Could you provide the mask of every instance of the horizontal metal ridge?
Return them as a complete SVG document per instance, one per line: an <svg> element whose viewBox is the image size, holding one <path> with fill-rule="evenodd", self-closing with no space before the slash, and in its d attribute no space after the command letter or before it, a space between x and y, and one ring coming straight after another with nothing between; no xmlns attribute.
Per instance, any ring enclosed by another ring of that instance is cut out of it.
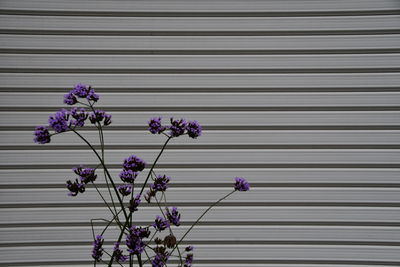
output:
<svg viewBox="0 0 400 267"><path fill-rule="evenodd" d="M400 48L392 48L344 49L289 49L285 50L281 49L267 49L263 50L257 49L227 50L217 49L211 50L191 49L181 50L147 49L149 50L141 49L64 49L44 48L42 49L38 48L0 48L0 53L34 54L45 54L82 55L80 54L87 55L283 55L281 54L290 55L308 55L331 54L377 54L400 53Z"/></svg>
<svg viewBox="0 0 400 267"><path fill-rule="evenodd" d="M300 145L293 144L289 145L281 144L274 145L256 144L251 145L249 144L245 144L213 145L202 145L184 144L178 145L170 144L167 149L174 149L185 150L189 149L194 151L197 149L207 149L211 150L220 149L225 149L234 150L240 153L240 150L251 149L259 150L260 149L363 149L367 150L378 149L400 149L400 144L348 144L298 144ZM30 145L4 145L0 146L0 150L30 150L45 151L68 150L88 150L87 146L83 144L81 145L63 145L41 146L33 143ZM105 145L106 149L115 149L113 150L128 149L135 150L158 149L161 145ZM102 148L98 145L92 146L97 149Z"/></svg>
<svg viewBox="0 0 400 267"><path fill-rule="evenodd" d="M68 73L91 74L237 74L291 74L336 73L393 73L400 72L400 68L388 67L377 67L373 68L369 67L361 68L320 68L316 69L314 68L294 69L280 68L258 69L241 69L239 65L236 69L175 69L111 69L81 68L77 69L69 68L60 68L58 67L49 69L43 68L12 68L0 67L0 73Z"/></svg>
<svg viewBox="0 0 400 267"><path fill-rule="evenodd" d="M400 246L400 242L391 241L338 241L324 240L326 241L318 240L306 240L302 241L298 240L248 240L244 239L238 240L212 240L208 241L200 240L195 240L192 239L188 240L184 240L179 244L186 245L236 245L234 244L241 245L309 245L332 246L391 246L396 247ZM92 241L85 241L51 241L33 242L29 241L23 242L10 242L4 243L0 242L0 247L8 247L12 248L25 247L58 246L82 246L90 244ZM104 245L112 245L115 243L112 241L106 241L105 239ZM155 242L153 241L149 243L154 246Z"/></svg>
<svg viewBox="0 0 400 267"><path fill-rule="evenodd" d="M227 168L231 169L250 168L292 168L307 168L311 169L316 168L360 168L364 169L373 168L373 169L380 168L400 168L400 164L255 164L249 163L247 164L157 164L157 168L163 168L168 169L172 168L176 169L183 168L207 168L212 169ZM36 165L26 164L25 163L24 168L31 169L69 169L75 167L75 165L71 164L43 165L35 164ZM8 164L6 165L0 166L0 170L17 170L21 169L21 165ZM120 164L106 164L111 168L121 168Z"/></svg>
<svg viewBox="0 0 400 267"><path fill-rule="evenodd" d="M316 207L386 207L400 207L400 203L390 203L354 202L304 202L298 201L296 202L265 202L261 203L257 202L227 202L219 203L218 206L223 207L307 207L311 206ZM105 203L80 203L73 202L69 203L36 203L0 204L0 209L9 209L42 208L90 208L105 207ZM168 206L191 207L204 207L206 208L212 205L214 202L191 203L187 202L168 202ZM140 205L143 207L158 207L156 203L144 203Z"/></svg>
<svg viewBox="0 0 400 267"><path fill-rule="evenodd" d="M110 31L104 30L42 30L16 29L0 29L0 34L5 34L12 35L10 34L27 35L63 35L67 36L71 35L76 36L148 36L309 36L328 35L332 36L341 35L385 35L398 34L400 33L400 29L385 29L373 30L375 29L363 30L359 29L355 30L350 29L348 30L287 30L263 31L259 30L247 31L175 31L171 30L167 31L126 31L114 30Z"/></svg>
<svg viewBox="0 0 400 267"><path fill-rule="evenodd" d="M76 10L72 11L68 10L30 10L12 9L0 8L0 15L20 15L43 16L79 16L122 17L304 17L327 16L372 16L395 15L400 15L400 9L387 9L365 10L354 10L348 11L344 10L340 11L284 11L238 11L234 12L230 11L208 11L210 12L192 11L181 12L177 11L160 12L150 11L128 11L130 10L122 11L88 11Z"/></svg>

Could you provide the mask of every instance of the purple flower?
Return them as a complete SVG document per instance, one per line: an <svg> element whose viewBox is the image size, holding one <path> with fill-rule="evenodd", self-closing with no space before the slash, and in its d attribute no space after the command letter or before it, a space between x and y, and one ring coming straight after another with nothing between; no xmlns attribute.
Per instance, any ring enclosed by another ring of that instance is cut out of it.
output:
<svg viewBox="0 0 400 267"><path fill-rule="evenodd" d="M47 128L43 126L38 126L35 128L34 135L34 139L33 139L35 143L44 144L48 143L51 141L50 136L50 134Z"/></svg>
<svg viewBox="0 0 400 267"><path fill-rule="evenodd" d="M176 207L173 207L171 211L170 212L169 208L166 208L167 213L166 215L170 223L176 225L174 226L179 226L180 224L180 220L181 216Z"/></svg>
<svg viewBox="0 0 400 267"><path fill-rule="evenodd" d="M143 241L144 238L148 238L150 234L148 227L145 228L133 226L129 229L129 234L127 234L126 239L126 244L128 248L129 253L131 254L135 254L139 255L140 254L144 251L145 245Z"/></svg>
<svg viewBox="0 0 400 267"><path fill-rule="evenodd" d="M168 221L168 220L163 219L161 216L157 216L154 223L152 225L156 230L161 232L162 231L169 227L170 225Z"/></svg>
<svg viewBox="0 0 400 267"><path fill-rule="evenodd" d="M86 95L87 100L97 102L99 99L99 95L95 93L94 89L90 88L90 89L87 96Z"/></svg>
<svg viewBox="0 0 400 267"><path fill-rule="evenodd" d="M82 98L86 98L88 96L91 89L90 85L86 85L81 83L77 83L74 88L71 92L75 95Z"/></svg>
<svg viewBox="0 0 400 267"><path fill-rule="evenodd" d="M105 127L106 126L110 125L112 123L111 119L113 117L109 114L105 114L103 123Z"/></svg>
<svg viewBox="0 0 400 267"><path fill-rule="evenodd" d="M183 119L177 120L173 120L173 118L170 118L171 123L172 124L168 127L170 131L170 135L173 137L177 137L184 134L185 131L187 126L187 122Z"/></svg>
<svg viewBox="0 0 400 267"><path fill-rule="evenodd" d="M63 109L53 114L55 115L50 116L48 121L51 128L52 127L56 133L59 133L67 131L69 127L68 124L69 114L67 110Z"/></svg>
<svg viewBox="0 0 400 267"><path fill-rule="evenodd" d="M101 235L97 235L95 241L93 243L92 257L97 261L100 261L103 254L103 250L102 246L104 241L103 237Z"/></svg>
<svg viewBox="0 0 400 267"><path fill-rule="evenodd" d="M115 261L121 263L126 262L129 258L128 256L124 255L123 256L123 251L119 248L120 244L121 243L117 242L114 245L114 257Z"/></svg>
<svg viewBox="0 0 400 267"><path fill-rule="evenodd" d="M131 170L134 172L138 172L142 171L145 167L146 163L141 159L138 157L134 155L132 155L130 156L124 160L123 167L126 170Z"/></svg>
<svg viewBox="0 0 400 267"><path fill-rule="evenodd" d="M185 249L186 252L189 252L193 250L195 248L192 246L187 246Z"/></svg>
<svg viewBox="0 0 400 267"><path fill-rule="evenodd" d="M141 202L140 197L142 196L139 194L135 196L135 198L130 200L130 203L129 208L130 212L133 212L138 210L138 207Z"/></svg>
<svg viewBox="0 0 400 267"><path fill-rule="evenodd" d="M185 257L185 262L184 267L191 267L193 262L193 254L187 254L186 259Z"/></svg>
<svg viewBox="0 0 400 267"><path fill-rule="evenodd" d="M148 130L153 134L159 134L166 130L166 127L161 125L161 117L157 117L159 118L153 118L148 121L148 126L149 124Z"/></svg>
<svg viewBox="0 0 400 267"><path fill-rule="evenodd" d="M132 190L132 185L130 184L125 184L123 185L119 185L117 188L120 193L124 196L129 196L127 195L131 194Z"/></svg>
<svg viewBox="0 0 400 267"><path fill-rule="evenodd" d="M77 103L77 99L74 94L73 94L71 90L70 92L64 95L64 103L68 105L73 105Z"/></svg>
<svg viewBox="0 0 400 267"><path fill-rule="evenodd" d="M238 191L248 191L250 189L250 185L249 184L246 180L246 179L238 177L236 177L235 180L234 189Z"/></svg>
<svg viewBox="0 0 400 267"><path fill-rule="evenodd" d="M96 180L97 176L95 173L95 169L93 168L84 168L83 166L79 166L72 169L76 175L77 174L80 177L81 181L86 184L90 182L94 182Z"/></svg>
<svg viewBox="0 0 400 267"><path fill-rule="evenodd" d="M75 108L72 108L70 113L71 115L75 120L73 120L72 119L71 124L76 126L83 127L87 118L88 118L88 114L84 108L80 108L78 112L78 108L74 107Z"/></svg>
<svg viewBox="0 0 400 267"><path fill-rule="evenodd" d="M96 124L94 123L100 122L104 119L105 113L104 111L100 110L95 110L95 111L90 113L90 115L89 120L92 122L90 123Z"/></svg>
<svg viewBox="0 0 400 267"><path fill-rule="evenodd" d="M168 184L171 178L165 175L157 175L155 179L153 184L151 185L151 189L155 191L166 191L167 187L168 189Z"/></svg>
<svg viewBox="0 0 400 267"><path fill-rule="evenodd" d="M166 266L166 263L169 257L168 255L160 254L162 253L157 253L153 260L151 261L152 265L152 267L162 267Z"/></svg>
<svg viewBox="0 0 400 267"><path fill-rule="evenodd" d="M122 170L119 174L119 176L123 182L130 183L134 183L135 180L139 173L131 170Z"/></svg>
<svg viewBox="0 0 400 267"><path fill-rule="evenodd" d="M80 183L77 178L75 181L76 182L71 182L69 179L66 184L67 188L70 192L68 195L71 196L75 196L79 193L83 193L85 190L85 185L84 183Z"/></svg>
<svg viewBox="0 0 400 267"><path fill-rule="evenodd" d="M201 136L202 132L202 126L196 121L189 121L187 127L186 127L189 137L194 138L194 139L200 136Z"/></svg>

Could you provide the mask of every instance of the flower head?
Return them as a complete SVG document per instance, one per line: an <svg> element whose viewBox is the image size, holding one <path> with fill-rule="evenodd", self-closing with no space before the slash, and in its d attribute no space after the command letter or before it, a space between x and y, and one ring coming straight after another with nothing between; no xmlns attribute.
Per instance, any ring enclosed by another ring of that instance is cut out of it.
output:
<svg viewBox="0 0 400 267"><path fill-rule="evenodd" d="M145 245L143 241L144 238L148 238L150 234L149 228L145 228L133 226L129 229L129 234L127 234L126 239L126 244L128 248L129 253L131 254L135 254L139 255L140 254L144 251Z"/></svg>
<svg viewBox="0 0 400 267"><path fill-rule="evenodd" d="M148 126L149 124L148 130L153 134L159 134L166 130L166 127L161 125L161 117L157 117L159 118L153 118L148 121Z"/></svg>
<svg viewBox="0 0 400 267"><path fill-rule="evenodd" d="M104 117L103 125L106 126L110 125L112 123L112 119L111 121L112 116L109 114L105 114Z"/></svg>
<svg viewBox="0 0 400 267"><path fill-rule="evenodd" d="M186 128L188 133L189 137L194 138L194 139L200 136L201 136L202 132L202 126L196 121L189 121Z"/></svg>
<svg viewBox="0 0 400 267"><path fill-rule="evenodd" d="M35 128L34 135L34 139L33 139L35 143L44 144L48 143L51 141L50 136L50 134L47 128L43 126L38 126Z"/></svg>
<svg viewBox="0 0 400 267"><path fill-rule="evenodd" d="M79 84L76 84L71 92L75 95L81 98L86 98L88 96L91 89L91 87L90 85L86 85L81 83L77 83Z"/></svg>
<svg viewBox="0 0 400 267"><path fill-rule="evenodd" d="M153 184L152 184L150 188L155 191L166 191L167 187L168 189L168 184L171 178L165 175L157 175L155 179Z"/></svg>
<svg viewBox="0 0 400 267"><path fill-rule="evenodd" d="M79 193L83 193L85 190L85 184L78 181L78 179L77 179L73 182L72 183L69 179L66 183L67 189L71 192L67 195L71 196L75 196Z"/></svg>
<svg viewBox="0 0 400 267"><path fill-rule="evenodd" d="M52 127L56 133L59 133L67 131L69 127L68 122L69 117L69 113L67 110L63 109L62 109L49 117L49 120L48 120L50 127Z"/></svg>
<svg viewBox="0 0 400 267"><path fill-rule="evenodd" d="M247 181L246 179L238 177L236 177L235 180L234 189L238 191L248 191L250 189L250 185Z"/></svg>
<svg viewBox="0 0 400 267"><path fill-rule="evenodd" d="M88 101L89 100L90 102L90 100L96 102L99 100L99 95L95 93L94 89L90 88L90 89L86 97Z"/></svg>
<svg viewBox="0 0 400 267"><path fill-rule="evenodd" d="M75 107L71 109L70 113L71 115L75 120L73 120L72 119L71 124L76 126L83 127L87 118L88 118L88 114L84 108L81 108L79 109Z"/></svg>
<svg viewBox="0 0 400 267"><path fill-rule="evenodd" d="M151 261L152 267L162 267L166 266L166 263L169 257L167 254L168 253L161 254L163 253L157 253L153 260Z"/></svg>
<svg viewBox="0 0 400 267"><path fill-rule="evenodd" d="M123 182L129 183L133 183L138 175L139 173L131 170L127 170L123 169L119 174L119 176Z"/></svg>
<svg viewBox="0 0 400 267"><path fill-rule="evenodd" d="M77 103L77 99L75 95L74 95L72 91L70 91L70 92L64 95L64 103L68 105L73 105Z"/></svg>
<svg viewBox="0 0 400 267"><path fill-rule="evenodd" d="M180 220L181 216L176 207L172 207L172 208L170 211L169 208L166 208L167 213L166 215L170 223L176 225L174 226L179 226L180 224Z"/></svg>
<svg viewBox="0 0 400 267"><path fill-rule="evenodd" d="M97 261L100 261L103 254L103 250L102 246L104 242L104 240L102 236L101 235L97 235L95 241L93 243L92 257Z"/></svg>
<svg viewBox="0 0 400 267"><path fill-rule="evenodd" d="M134 172L138 172L142 171L145 167L146 163L141 159L138 157L134 155L131 155L131 156L125 159L123 164L123 168L126 170L131 170Z"/></svg>
<svg viewBox="0 0 400 267"><path fill-rule="evenodd" d="M157 216L154 223L151 225L158 231L162 231L169 227L170 225L168 221L168 220L163 219L161 216Z"/></svg>
<svg viewBox="0 0 400 267"><path fill-rule="evenodd" d="M189 252L193 250L195 248L192 246L187 246L185 249L186 252Z"/></svg>
<svg viewBox="0 0 400 267"><path fill-rule="evenodd" d="M117 188L120 193L124 196L129 196L127 195L131 194L132 190L132 185L130 184L125 184L123 185L119 185Z"/></svg>
<svg viewBox="0 0 400 267"><path fill-rule="evenodd" d="M130 200L129 210L132 212L137 211L138 209L139 204L140 206L141 201L140 197L142 196L139 194L135 196L136 197Z"/></svg>
<svg viewBox="0 0 400 267"><path fill-rule="evenodd" d="M170 130L170 136L175 137L177 137L184 134L187 126L187 122L183 119L177 120L172 119L174 118L170 118L171 125L167 128Z"/></svg>
<svg viewBox="0 0 400 267"><path fill-rule="evenodd" d="M117 242L114 245L114 257L115 261L121 263L126 262L129 258L128 256L124 255L123 256L123 251L119 248L120 244L121 243Z"/></svg>
<svg viewBox="0 0 400 267"><path fill-rule="evenodd" d="M80 177L81 181L86 184L90 182L94 182L96 180L97 176L95 173L95 169L93 168L84 168L83 166L79 166L72 169L76 175L77 174Z"/></svg>
<svg viewBox="0 0 400 267"><path fill-rule="evenodd" d="M187 254L186 259L185 257L185 262L184 267L191 267L193 263L193 254Z"/></svg>

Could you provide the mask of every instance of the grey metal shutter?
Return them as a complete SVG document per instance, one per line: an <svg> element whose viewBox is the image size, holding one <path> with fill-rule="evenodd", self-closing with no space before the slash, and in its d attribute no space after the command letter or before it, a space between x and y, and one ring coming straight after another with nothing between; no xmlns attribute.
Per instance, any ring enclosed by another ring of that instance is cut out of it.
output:
<svg viewBox="0 0 400 267"><path fill-rule="evenodd" d="M178 231L178 235L214 200L231 189L234 176L244 176L253 184L250 192L235 195L212 211L190 236L187 242L195 246L195 267L260 266L300 267L305 266L400 266L400 111L399 71L400 47L400 2L395 0L303 0L246 0L96 1L0 0L0 146L0 266L90 266L91 235L89 220L108 214L93 189L73 199L67 196L64 182L73 177L70 168L81 163L94 163L95 159L78 139L69 134L54 137L51 144L44 146L32 144L32 132L35 125L46 124L48 115L62 107L62 95L77 82L92 84L101 95L101 106L113 114L114 124L106 131L107 158L114 174L118 174L123 158L135 153L151 162L163 139L146 133L145 126L149 117L160 115L167 119L171 116L198 120L205 128L204 135L197 140L178 139L173 141L160 163L159 173L165 172L173 178L168 200L182 209L184 224ZM149 223L157 213L157 207L144 205L136 223ZM95 130L83 131L93 141L97 140ZM105 236L111 246L114 237L111 233Z"/></svg>

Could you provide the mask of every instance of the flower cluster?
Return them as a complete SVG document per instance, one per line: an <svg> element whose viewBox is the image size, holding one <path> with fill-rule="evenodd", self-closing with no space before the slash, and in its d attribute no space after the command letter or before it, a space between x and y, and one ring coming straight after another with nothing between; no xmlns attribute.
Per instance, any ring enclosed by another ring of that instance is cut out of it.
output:
<svg viewBox="0 0 400 267"><path fill-rule="evenodd" d="M80 179L80 181L79 182L76 178L75 182L67 181L67 185L66 183L67 189L71 192L67 195L72 196L77 196L78 193L83 193L85 190L86 185L90 182L94 182L96 180L97 176L95 173L95 169L93 168L86 168L82 166L79 166L72 169L74 173L78 175Z"/></svg>
<svg viewBox="0 0 400 267"><path fill-rule="evenodd" d="M102 248L104 241L103 237L101 235L97 235L95 241L93 243L92 257L97 261L100 261L103 254L103 248Z"/></svg>
<svg viewBox="0 0 400 267"><path fill-rule="evenodd" d="M167 206L166 211L167 213L167 217L170 223L176 226L179 226L180 224L180 220L181 216L176 207L172 207L171 211Z"/></svg>
<svg viewBox="0 0 400 267"><path fill-rule="evenodd" d="M161 121L161 117L156 117L148 120L148 130L153 134L159 134L163 133L167 130L169 130L169 137L177 137L186 134L190 137L194 139L202 135L202 126L196 121L187 121L183 119L176 120L171 117L170 120L170 125L166 126L162 125Z"/></svg>
<svg viewBox="0 0 400 267"><path fill-rule="evenodd" d="M121 263L126 262L129 258L129 256L123 255L123 251L119 248L120 244L121 243L117 242L114 245L114 250L113 248L114 254L114 258L116 262Z"/></svg>
<svg viewBox="0 0 400 267"><path fill-rule="evenodd" d="M70 92L64 95L64 103L68 105L73 105L77 103L78 103L78 101L77 97L80 98L85 98L89 101L97 102L99 99L99 95L97 95L90 85L86 85L81 83L79 83L75 85L75 86Z"/></svg>
<svg viewBox="0 0 400 267"><path fill-rule="evenodd" d="M234 189L238 191L248 191L250 189L250 185L244 178L236 177L235 180Z"/></svg>
<svg viewBox="0 0 400 267"><path fill-rule="evenodd" d="M149 257L147 251L148 261L154 267L165 267L170 257L179 257L182 267L191 267L193 263L193 246L187 246L182 253L179 249L181 242L188 232L185 233L182 239L178 241L173 232L174 228L181 226L181 215L177 207L171 207L165 206L165 213L160 203L163 199L167 203L166 192L170 185L171 177L165 175L156 175L154 168L160 156L170 139L185 135L194 139L202 135L202 127L196 120L188 121L184 119L175 119L171 117L169 125L163 125L161 117L151 118L148 122L148 130L153 134L162 134L168 137L162 149L151 167L146 179L142 186L140 193L134 196L134 191L137 185L136 180L139 175L146 167L146 162L137 156L132 155L124 159L119 176L123 183L117 186L107 168L104 157L104 141L101 127L111 125L111 116L102 110L93 108L99 97L90 85L78 83L74 88L64 95L64 103L68 105L80 104L85 107L71 107L70 110L63 109L49 116L48 126L36 126L34 133L34 142L41 144L49 143L53 135L71 131L83 140L93 151L99 159L100 163L96 168L85 167L81 165L72 169L78 178L66 181L66 186L69 191L68 195L75 196L86 191L87 184L96 182L97 177L96 170L100 165L104 169L107 181L110 180L122 210L117 211L117 207L111 197L113 208L117 214L110 222L116 221L121 231L118 240L114 244L112 255L103 248L104 239L102 235L97 235L93 243L92 256L96 263L102 261L103 252L111 256L109 267L114 261L120 265L136 254L141 266L141 255L149 248L153 251ZM162 214L156 217L153 223L144 227L132 226L132 213L137 211L140 204L143 191L148 185L148 190L143 197L150 203L153 196ZM87 121L95 125L99 133L102 152L102 158L94 148L78 131L80 127L84 127ZM250 185L244 178L236 177L233 189L229 194L219 200L206 210L188 231L195 225L209 209L236 191L246 191L250 190ZM155 246L151 247L152 240L145 241L151 235L150 227L154 227ZM112 213L114 213L99 190L98 192ZM125 249L121 249L120 245L125 245L129 255L124 255ZM122 214L126 223L121 225L121 219ZM121 243L121 238L125 235L125 244ZM168 233L162 237L162 232L167 229ZM157 193L162 194L160 199L156 198ZM147 184L150 177L154 182ZM178 255L172 253L178 248ZM86 103L81 102L82 98Z"/></svg>
<svg viewBox="0 0 400 267"><path fill-rule="evenodd" d="M132 254L141 254L144 250L146 244L145 244L143 240L144 238L148 238L150 234L148 227L145 228L133 226L129 229L129 234L127 234L126 239L126 244L128 248L129 253Z"/></svg>
<svg viewBox="0 0 400 267"><path fill-rule="evenodd" d="M64 95L64 103L68 105L73 105L80 103L92 109L92 112L88 112L83 108L74 107L70 110L62 109L49 116L48 122L49 126L36 126L34 133L34 142L41 144L50 143L52 134L53 135L73 130L77 127L83 127L88 118L93 124L102 122L104 127L111 124L111 115L107 114L103 111L93 109L93 104L99 100L99 97L91 86L78 83L70 92ZM89 104L82 103L78 101L78 98L86 98ZM50 134L49 129L53 129L54 133Z"/></svg>

